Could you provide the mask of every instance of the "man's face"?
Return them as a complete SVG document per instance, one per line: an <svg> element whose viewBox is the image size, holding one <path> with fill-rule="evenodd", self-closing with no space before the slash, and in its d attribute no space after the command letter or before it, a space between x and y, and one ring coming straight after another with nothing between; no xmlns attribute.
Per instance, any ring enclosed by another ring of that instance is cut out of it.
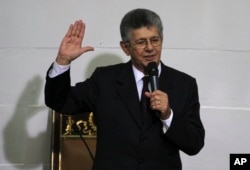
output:
<svg viewBox="0 0 250 170"><path fill-rule="evenodd" d="M131 56L131 60L135 67L139 70L145 73L144 70L148 63L153 61L159 64L161 55L162 45L162 40L160 37L156 27L152 27L146 28L148 27L144 27L130 31L130 40L127 44L125 43L121 43L121 46L124 51L127 55Z"/></svg>

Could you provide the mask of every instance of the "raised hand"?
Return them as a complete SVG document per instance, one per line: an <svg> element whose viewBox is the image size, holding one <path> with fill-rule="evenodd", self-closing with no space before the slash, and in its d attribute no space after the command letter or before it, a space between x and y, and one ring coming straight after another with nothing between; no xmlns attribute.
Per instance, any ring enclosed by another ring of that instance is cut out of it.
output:
<svg viewBox="0 0 250 170"><path fill-rule="evenodd" d="M66 65L72 63L70 62L77 58L84 53L89 51L93 51L94 49L93 47L89 46L82 47L82 42L84 37L85 31L85 24L81 21L83 20L78 20L80 21L75 21L75 23L70 25L68 30L62 41L60 45L59 51L56 60L56 62L61 65Z"/></svg>

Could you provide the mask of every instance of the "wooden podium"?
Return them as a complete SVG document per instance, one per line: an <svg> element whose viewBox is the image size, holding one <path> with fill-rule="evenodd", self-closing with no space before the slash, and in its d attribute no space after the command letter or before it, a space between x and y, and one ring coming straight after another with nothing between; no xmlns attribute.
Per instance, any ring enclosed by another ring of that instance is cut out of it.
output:
<svg viewBox="0 0 250 170"><path fill-rule="evenodd" d="M72 129L74 124L83 135L82 136L86 142L92 154L95 155L96 141L96 135L97 129L95 125L93 117L93 113L86 113L78 115L63 115L52 110L53 117L52 138L51 162L51 170L91 170L93 162L87 148L81 138L79 134Z"/></svg>

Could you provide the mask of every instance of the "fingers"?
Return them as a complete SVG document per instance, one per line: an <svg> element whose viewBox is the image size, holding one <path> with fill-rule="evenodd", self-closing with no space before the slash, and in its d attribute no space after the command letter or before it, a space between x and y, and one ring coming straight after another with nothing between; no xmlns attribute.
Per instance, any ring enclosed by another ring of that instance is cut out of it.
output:
<svg viewBox="0 0 250 170"><path fill-rule="evenodd" d="M69 63L77 58L84 53L89 51L93 51L94 49L93 47L89 46L82 47L82 43L84 35L85 29L85 25L82 20L77 20L79 21L75 21L75 23L70 25L67 32L60 45L57 60L60 65L61 62L63 66L64 65L69 64Z"/></svg>
<svg viewBox="0 0 250 170"><path fill-rule="evenodd" d="M87 47L82 47L81 50L81 54L89 51L94 51L94 47L90 46L85 46Z"/></svg>
<svg viewBox="0 0 250 170"><path fill-rule="evenodd" d="M82 40L83 40L85 32L85 27L86 27L84 23L81 21L79 31L78 37Z"/></svg>
<svg viewBox="0 0 250 170"><path fill-rule="evenodd" d="M83 33L85 29L85 24L81 21L83 20L78 20L80 21L76 21L73 27L72 32L72 36L79 37L80 39L80 34L83 38Z"/></svg>
<svg viewBox="0 0 250 170"><path fill-rule="evenodd" d="M169 108L168 95L165 93L159 90L157 90L151 93L146 94L146 96L150 97L150 106L152 110L157 110L161 112L162 113L166 113Z"/></svg>
<svg viewBox="0 0 250 170"><path fill-rule="evenodd" d="M77 37L79 26L79 21L75 21L75 22L72 28L71 36L76 36Z"/></svg>
<svg viewBox="0 0 250 170"><path fill-rule="evenodd" d="M75 21L75 23L70 25L66 34L66 37L70 38L71 37L77 37L82 38L84 37L85 25L82 20L77 20L79 21Z"/></svg>

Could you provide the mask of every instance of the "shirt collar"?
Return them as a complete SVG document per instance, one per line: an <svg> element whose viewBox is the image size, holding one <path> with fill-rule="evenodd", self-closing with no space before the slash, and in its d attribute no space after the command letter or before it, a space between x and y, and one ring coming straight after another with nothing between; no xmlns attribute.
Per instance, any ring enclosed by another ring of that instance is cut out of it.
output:
<svg viewBox="0 0 250 170"><path fill-rule="evenodd" d="M132 67L135 79L136 83L137 83L145 76L143 72L139 71L132 63ZM158 66L158 78L160 76L161 70L161 62Z"/></svg>

